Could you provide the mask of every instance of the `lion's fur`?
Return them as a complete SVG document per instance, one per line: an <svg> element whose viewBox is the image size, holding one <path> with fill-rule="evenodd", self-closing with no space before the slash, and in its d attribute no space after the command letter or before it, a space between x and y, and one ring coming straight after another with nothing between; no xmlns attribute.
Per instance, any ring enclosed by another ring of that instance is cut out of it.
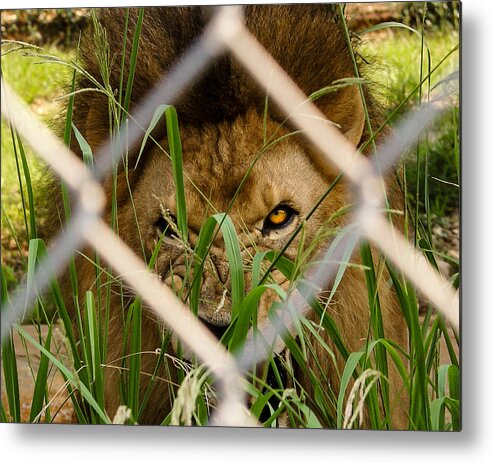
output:
<svg viewBox="0 0 493 463"><path fill-rule="evenodd" d="M203 218L214 212L204 196L218 212L225 211L247 169L263 145L265 94L230 55L225 55L212 65L202 77L176 103L183 147L190 244L194 246ZM354 77L354 68L339 18L333 7L324 5L285 5L281 6L248 6L245 13L248 27L307 95L339 79ZM281 201L294 205L301 220L338 173L329 178L323 176L307 155L308 147L301 136L287 138L270 149L259 159L229 212L236 226L239 238L247 250L280 249L290 234L262 235L255 227ZM121 170L118 185L118 233L137 254L149 258L157 238L155 225L164 207L173 212L175 207L173 179L170 162L159 147L148 144L136 170L130 169L129 181L139 227L137 228L126 179ZM144 19L132 96L133 108L153 85L166 74L174 62L195 40L212 14L210 8L192 7L146 8ZM329 311L350 351L357 351L363 346L368 333L369 317L368 296L364 273L359 267L349 267L346 272ZM73 121L95 151L108 138L109 122L107 98L100 93L88 92L76 96ZM120 403L118 388L118 360L122 355L123 320L119 291L115 291L109 304L108 365L105 379L107 412L112 417ZM362 119L361 102L356 86L349 86L315 101L321 110L346 133L356 126L361 127L358 141L363 142L369 137ZM111 88L118 88L125 9L102 9L97 17L106 31L113 63L110 75ZM229 281L224 245L219 237L211 251L213 266L205 272L202 292L216 305ZM386 336L404 346L406 342L405 324L384 272L379 294ZM170 384L176 381L172 364L160 368L158 375L164 379L157 382L140 423L159 423L169 410ZM305 225L304 242L309 243L332 214L351 200L346 187L341 181ZM391 368L392 427L401 428L406 425L404 394L396 372ZM332 361L319 343L314 340L315 352L308 362L315 372L321 367L330 387L337 391L339 385ZM151 312L145 311L142 324L142 352L153 352L160 347L161 335L159 326ZM179 275L183 249L165 243L155 268L166 280L172 263L175 274ZM81 45L81 57L86 70L101 81L98 61L95 54L92 33L86 32ZM86 258L78 257L76 261L80 296L94 286L94 266ZM218 315L204 304L199 315L213 324L223 325L229 322L229 301ZM283 117L272 105L267 121L267 133L287 134L287 127L279 127ZM381 110L365 89L368 108L374 127L379 126ZM142 355L142 370L149 375L153 374L157 355L151 354ZM261 319L274 296L267 292L260 306ZM130 9L129 38L135 29L137 9ZM50 222L55 224L61 203L53 200ZM164 149L168 148L163 127L158 127L155 133ZM288 249L287 256L294 259L299 242L298 236ZM401 207L393 186L388 191L394 207ZM78 89L93 85L87 80L79 77ZM299 377L309 393L311 385L308 378ZM322 338L337 352L332 342L322 330ZM111 178L106 181L107 195L111 199ZM71 294L69 279L65 278L65 294ZM343 225L346 218L340 217L333 225ZM340 372L344 364L339 355L338 362ZM148 383L144 375L141 387L145 388ZM135 153L130 153L130 162L135 161ZM109 221L111 203L105 215ZM130 43L126 44L128 64ZM191 181L203 194L198 193Z"/></svg>

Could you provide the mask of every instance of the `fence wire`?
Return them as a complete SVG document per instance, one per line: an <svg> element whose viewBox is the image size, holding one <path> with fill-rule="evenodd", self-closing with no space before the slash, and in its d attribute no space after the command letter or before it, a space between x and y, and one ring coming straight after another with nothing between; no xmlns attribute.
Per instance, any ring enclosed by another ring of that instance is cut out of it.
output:
<svg viewBox="0 0 493 463"><path fill-rule="evenodd" d="M102 219L105 199L101 182L116 161L110 140L95 154L96 168L92 171L34 116L1 78L1 112L11 125L32 148L70 188L76 197L76 212L62 235L57 238L50 254L39 265L32 283L19 288L1 313L1 337L8 336L12 325L20 318L48 286L51 278L63 271L75 248L84 242L96 250L107 263L120 274L167 326L171 328L210 370L216 380L220 401L211 421L214 425L250 426L259 424L248 414L245 405L244 381L241 372L264 360L273 349L285 330L289 330L308 307L307 301L331 281L344 254L354 248L358 240L367 239L380 249L449 322L454 329L459 329L459 294L388 221L384 214L385 195L382 176L443 110L451 96L445 92L410 115L379 148L374 158L362 156L303 93L244 25L241 6L220 7L196 42L149 94L119 133L119 138L131 147L139 142L157 107L157 102L173 103L217 57L229 50L267 92L289 118L318 149L308 153L325 173L334 166L342 172L354 190L359 205L350 225L351 231L334 247L330 247L314 259L317 263L302 277L303 285L298 285L289 295L277 320L263 330L261 336L249 337L240 352L234 358L188 308L145 265Z"/></svg>

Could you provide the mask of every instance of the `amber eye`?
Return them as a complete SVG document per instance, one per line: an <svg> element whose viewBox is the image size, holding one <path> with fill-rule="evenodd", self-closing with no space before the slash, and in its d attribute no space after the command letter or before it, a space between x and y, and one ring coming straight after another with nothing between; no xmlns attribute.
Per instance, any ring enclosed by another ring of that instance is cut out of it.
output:
<svg viewBox="0 0 493 463"><path fill-rule="evenodd" d="M278 208L269 214L268 218L271 223L275 225L281 225L285 223L288 218L289 217L288 212L285 208Z"/></svg>
<svg viewBox="0 0 493 463"><path fill-rule="evenodd" d="M270 212L264 221L263 228L264 231L281 228L287 225L291 222L293 218L296 214L295 210L289 206L285 205L279 205L274 209Z"/></svg>

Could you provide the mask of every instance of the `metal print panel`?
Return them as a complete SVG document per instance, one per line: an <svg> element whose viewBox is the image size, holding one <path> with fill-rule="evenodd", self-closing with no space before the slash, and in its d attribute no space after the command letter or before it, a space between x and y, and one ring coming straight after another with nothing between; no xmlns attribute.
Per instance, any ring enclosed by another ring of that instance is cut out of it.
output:
<svg viewBox="0 0 493 463"><path fill-rule="evenodd" d="M2 422L204 426L249 426L302 428L460 431L459 298L459 180L460 176L459 49L460 5L456 2L383 3L157 7L2 11Z"/></svg>

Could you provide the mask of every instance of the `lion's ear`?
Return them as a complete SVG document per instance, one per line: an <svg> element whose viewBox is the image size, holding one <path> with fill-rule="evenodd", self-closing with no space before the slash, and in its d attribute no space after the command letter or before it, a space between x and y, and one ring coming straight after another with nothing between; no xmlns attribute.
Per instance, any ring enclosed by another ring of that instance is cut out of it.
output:
<svg viewBox="0 0 493 463"><path fill-rule="evenodd" d="M354 111L352 115L349 119L346 126L343 128L344 132L343 132L347 139L352 142L353 146L358 146L360 143L363 135L365 124L365 112L360 90L357 86L352 86L348 88L351 89L353 94L352 102L353 101L352 107Z"/></svg>
<svg viewBox="0 0 493 463"><path fill-rule="evenodd" d="M352 85L338 90L326 98L322 98L320 102L316 102L317 105L328 119L336 124L345 136L355 147L359 145L364 132L365 122L365 113L360 91L357 85Z"/></svg>

